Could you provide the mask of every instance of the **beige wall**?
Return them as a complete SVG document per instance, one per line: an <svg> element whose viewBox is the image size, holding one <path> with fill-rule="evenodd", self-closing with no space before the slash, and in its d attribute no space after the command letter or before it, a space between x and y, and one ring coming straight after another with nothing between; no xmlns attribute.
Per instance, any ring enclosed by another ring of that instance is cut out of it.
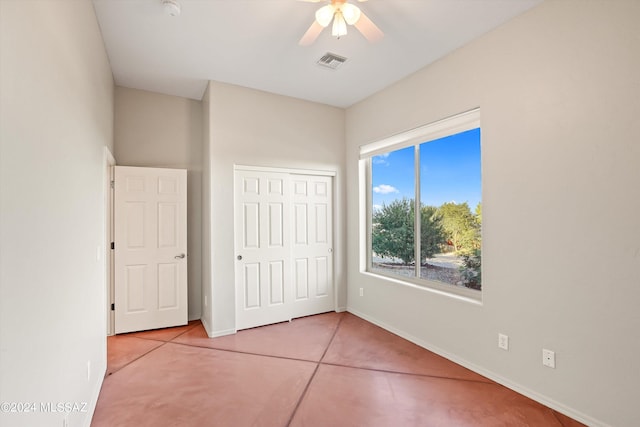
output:
<svg viewBox="0 0 640 427"><path fill-rule="evenodd" d="M106 342L104 262L107 245L103 229L105 218L103 174L104 146L113 147L113 79L92 4L87 0L56 2L44 1L0 1L0 402L88 402L87 412L68 414L69 426L89 425L106 369ZM0 426L62 426L64 414L36 412L20 414L0 413Z"/></svg>
<svg viewBox="0 0 640 427"><path fill-rule="evenodd" d="M201 315L202 271L202 202L202 103L194 100L121 87L115 87L115 157L119 166L158 167L188 169L188 307L190 320L199 319Z"/></svg>
<svg viewBox="0 0 640 427"><path fill-rule="evenodd" d="M210 127L211 123L210 108L211 106L209 93L210 85L208 85L203 96L202 103L202 130L203 138L202 161L202 241L202 291L201 295L202 301L202 308L201 319L207 331L212 331L211 325L212 321L211 296L212 292L211 269L212 264L211 251L212 242L211 237L211 163L210 146L211 136Z"/></svg>
<svg viewBox="0 0 640 427"><path fill-rule="evenodd" d="M640 176L640 107L639 2L559 0L546 2L443 59L347 110L348 288L349 309L506 384L593 425L640 426L640 414L637 409L640 353L638 301L640 297L640 229L638 223ZM482 119L483 207L483 306L382 280L359 272L358 148L361 144L480 106ZM555 370L541 366L542 347L556 351L557 366ZM509 334L512 348L507 352L497 348L497 333ZM365 297L358 297L358 287L365 287Z"/></svg>
<svg viewBox="0 0 640 427"><path fill-rule="evenodd" d="M230 333L235 330L234 241L233 190L234 164L336 171L335 183L334 268L338 298L338 308L345 308L346 302L344 235L345 202L344 197L345 174L344 165L344 110L337 108L222 83L210 82L206 97L208 113L209 138L205 141L210 179L204 183L204 192L210 194L210 241L203 244L210 249L211 269L210 285L205 282L204 293L210 303L203 314L210 336Z"/></svg>

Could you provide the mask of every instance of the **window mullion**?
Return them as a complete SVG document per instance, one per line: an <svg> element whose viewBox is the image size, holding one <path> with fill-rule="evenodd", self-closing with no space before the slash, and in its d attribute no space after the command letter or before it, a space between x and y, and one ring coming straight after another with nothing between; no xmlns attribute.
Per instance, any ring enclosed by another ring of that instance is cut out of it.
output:
<svg viewBox="0 0 640 427"><path fill-rule="evenodd" d="M372 164L372 158L368 158L366 161L366 186L367 190L366 201L366 220L367 224L366 237L367 249L368 247L367 254L366 266L367 272L371 270L373 263L373 239L372 235L373 227L372 221L373 215L373 205Z"/></svg>
<svg viewBox="0 0 640 427"><path fill-rule="evenodd" d="M415 261L415 277L420 279L421 271L421 212L420 205L421 207L420 196L420 145L414 145L414 177L415 181L414 186L415 190L414 203L414 247L415 253L414 257Z"/></svg>

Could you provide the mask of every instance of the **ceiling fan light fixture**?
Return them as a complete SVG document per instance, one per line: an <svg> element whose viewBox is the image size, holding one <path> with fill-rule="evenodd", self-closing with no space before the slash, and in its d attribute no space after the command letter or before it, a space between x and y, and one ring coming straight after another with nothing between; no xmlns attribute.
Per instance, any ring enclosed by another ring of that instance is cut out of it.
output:
<svg viewBox="0 0 640 427"><path fill-rule="evenodd" d="M372 22L360 8L348 2L350 0L300 0L303 1L314 2L327 1L325 5L316 10L315 15L315 19L297 44L304 46L308 46L315 42L324 29L333 22L332 29L332 36L338 38L347 35L349 25L353 26L370 42L377 42L384 36L383 32Z"/></svg>
<svg viewBox="0 0 640 427"><path fill-rule="evenodd" d="M338 38L347 34L347 24L345 20L341 11L337 10L334 18L332 30L332 35Z"/></svg>
<svg viewBox="0 0 640 427"><path fill-rule="evenodd" d="M344 3L341 8L342 15L344 19L348 25L353 25L361 18L361 13L360 9L356 6L350 3Z"/></svg>
<svg viewBox="0 0 640 427"><path fill-rule="evenodd" d="M315 16L318 23L323 27L327 27L331 22L333 18L336 11L333 5L329 4L324 6L317 10Z"/></svg>

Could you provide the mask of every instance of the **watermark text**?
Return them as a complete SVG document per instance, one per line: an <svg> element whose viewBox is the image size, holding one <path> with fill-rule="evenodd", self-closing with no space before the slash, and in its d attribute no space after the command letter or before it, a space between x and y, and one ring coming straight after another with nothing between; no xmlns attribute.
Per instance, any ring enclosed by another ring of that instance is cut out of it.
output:
<svg viewBox="0 0 640 427"><path fill-rule="evenodd" d="M87 402L0 402L0 413L63 413L88 412L88 406Z"/></svg>

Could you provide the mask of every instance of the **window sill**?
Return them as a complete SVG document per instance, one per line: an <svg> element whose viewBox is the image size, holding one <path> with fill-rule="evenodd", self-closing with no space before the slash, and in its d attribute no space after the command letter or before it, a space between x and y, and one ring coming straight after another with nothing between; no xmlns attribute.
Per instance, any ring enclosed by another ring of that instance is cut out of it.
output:
<svg viewBox="0 0 640 427"><path fill-rule="evenodd" d="M383 280L387 282L409 287L443 296L478 305L482 305L482 291L426 280L421 280L405 277L401 277L374 271L360 271L363 275Z"/></svg>

